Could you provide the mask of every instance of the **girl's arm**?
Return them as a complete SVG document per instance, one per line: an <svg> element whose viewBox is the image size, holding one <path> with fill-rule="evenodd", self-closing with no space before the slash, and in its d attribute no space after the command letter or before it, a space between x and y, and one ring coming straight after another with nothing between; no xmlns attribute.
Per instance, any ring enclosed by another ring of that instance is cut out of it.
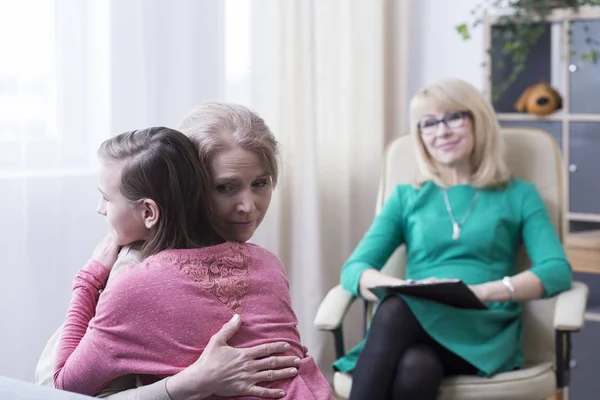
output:
<svg viewBox="0 0 600 400"><path fill-rule="evenodd" d="M118 258L119 248L114 239L113 233L108 233L95 248L91 259L77 275L73 282L73 292L67 315L58 344L53 378L55 388L64 389L64 370L67 361L79 347L88 330L90 322L95 315L99 297L101 291L106 285L110 272ZM85 357L103 359L106 353L99 352L97 355L91 352ZM95 394L83 391L82 394Z"/></svg>
<svg viewBox="0 0 600 400"><path fill-rule="evenodd" d="M54 388L54 383L53 378L56 362L56 358L59 342L63 329L63 325L61 325L48 341L40 357L36 366L35 377L35 384ZM111 270L108 280L109 283L113 275L128 265L140 262L140 252L139 247L131 245L121 247L118 253L118 256ZM92 257L102 258L102 254L108 254L109 257L103 258L103 262L99 262L107 267L115 253L119 247L106 239L111 239L110 235L100 242ZM113 250L104 252L105 247Z"/></svg>
<svg viewBox="0 0 600 400"><path fill-rule="evenodd" d="M88 329L90 322L95 315L100 292L105 286L110 270L95 260L90 260L78 274L75 278L73 284L73 294L67 315L59 341L57 351L54 372L54 386L58 389L62 389L90 395L94 394L112 379L109 379L96 389L90 390L93 385L74 386L68 377L74 374L80 365L73 359L81 360L79 364L83 364L87 361L95 365L105 363L107 368L111 364L102 348L108 351L111 344L106 342L101 337L97 337L96 331ZM97 340L96 346L85 346L93 339Z"/></svg>

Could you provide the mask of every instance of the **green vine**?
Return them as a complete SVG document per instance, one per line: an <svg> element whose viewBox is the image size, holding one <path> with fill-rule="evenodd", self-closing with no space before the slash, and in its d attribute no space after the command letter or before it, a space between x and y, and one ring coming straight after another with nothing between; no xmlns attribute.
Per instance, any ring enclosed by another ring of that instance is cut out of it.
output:
<svg viewBox="0 0 600 400"><path fill-rule="evenodd" d="M502 70L507 67L502 60L512 60L508 77L501 80L492 76L492 94L495 101L509 88L513 85L526 66L530 51L544 34L548 28L547 20L553 9L558 8L568 8L576 11L582 6L595 6L600 5L600 0L508 0L483 0L470 11L473 21L469 23L464 23L457 26L456 30L463 40L469 40L471 36L471 29L475 28L483 22L485 11L490 8L501 9L508 8L511 12L501 15L498 19L497 28L492 30L492 41L499 39L502 43L501 54L493 54L499 59L494 61L494 66ZM582 60L594 63L598 61L600 44L597 40L590 35L586 35L586 43L589 47L589 51L579 54L573 53L573 57L578 55ZM492 49L488 49L488 54Z"/></svg>

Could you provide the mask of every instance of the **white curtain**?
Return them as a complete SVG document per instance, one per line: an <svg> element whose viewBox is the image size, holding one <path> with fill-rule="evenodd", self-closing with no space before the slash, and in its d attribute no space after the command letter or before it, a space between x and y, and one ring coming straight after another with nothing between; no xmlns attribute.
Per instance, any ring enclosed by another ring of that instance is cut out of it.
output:
<svg viewBox="0 0 600 400"><path fill-rule="evenodd" d="M330 337L316 331L312 323L319 304L329 289L339 283L340 268L372 221L377 190L381 155L387 141L404 128L403 63L405 42L398 24L404 11L396 2L380 0L254 0L252 4L252 30L250 80L251 104L267 121L283 146L283 172L270 210L255 239L278 254L286 266L291 284L291 294L304 344L317 359L323 372L329 376L334 355ZM346 327L349 345L356 344L361 336L360 307L356 307Z"/></svg>
<svg viewBox="0 0 600 400"><path fill-rule="evenodd" d="M0 244L1 264L0 294L0 375L32 381L35 363L47 339L63 320L70 295L71 278L85 262L107 226L94 212L97 203L95 150L102 139L123 131L150 125L174 125L191 108L206 99L223 99L245 103L263 115L283 145L283 173L269 215L254 239L279 254L288 269L293 300L304 342L328 374L333 356L330 340L311 325L318 305L328 289L338 283L340 267L372 220L378 180L380 155L387 140L405 128L405 106L400 89L404 87L404 22L404 1L380 0L177 0L0 0ZM349 323L353 329L348 345L360 340L358 307Z"/></svg>
<svg viewBox="0 0 600 400"><path fill-rule="evenodd" d="M194 106L204 100L222 98L225 91L224 46L224 17L222 3L211 0L18 0L0 0L0 169L0 375L31 381L38 357L47 339L63 320L69 300L72 278L83 265L106 230L106 223L95 212L98 199L96 187L96 148L103 139L126 130L159 124L173 126Z"/></svg>

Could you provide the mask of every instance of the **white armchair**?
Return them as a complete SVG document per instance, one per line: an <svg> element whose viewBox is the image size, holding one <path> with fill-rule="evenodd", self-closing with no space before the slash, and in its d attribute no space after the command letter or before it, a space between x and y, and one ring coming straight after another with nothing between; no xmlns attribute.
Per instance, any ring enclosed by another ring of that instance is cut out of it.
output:
<svg viewBox="0 0 600 400"><path fill-rule="evenodd" d="M560 396L569 384L571 338L570 334L583 328L588 289L583 283L574 282L571 289L551 298L529 301L523 306L524 328L523 348L526 365L521 370L497 374L489 379L476 376L461 376L445 379L440 390L439 399L458 399L465 400L496 399L500 400L517 399L546 399L554 395ZM508 162L514 176L534 183L544 199L561 240L563 236L564 208L561 159L558 147L553 137L540 130L525 128L507 128L502 131L507 149ZM377 207L377 212L397 184L409 183L414 176L416 165L413 137L404 134L389 144L384 155ZM314 323L317 329L332 332L335 338L335 350L338 358L345 354L344 338L342 330L342 321L355 297L338 285L329 291L319 308ZM403 277L405 272L405 252L402 246L390 258L382 271L393 276ZM351 374L335 372L333 384L336 394L342 398L348 398L352 382ZM365 301L364 328L368 325L374 304ZM524 249L519 260L521 270L529 267L529 262Z"/></svg>

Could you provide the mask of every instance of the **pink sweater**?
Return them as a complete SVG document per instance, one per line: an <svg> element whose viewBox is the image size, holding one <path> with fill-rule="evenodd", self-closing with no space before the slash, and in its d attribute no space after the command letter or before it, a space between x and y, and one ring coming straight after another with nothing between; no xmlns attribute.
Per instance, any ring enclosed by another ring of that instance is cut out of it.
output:
<svg viewBox="0 0 600 400"><path fill-rule="evenodd" d="M264 385L283 389L287 394L286 399L323 400L331 398L331 389L311 356L304 358L295 315L292 309L288 282L281 262L274 254L258 246L228 242L214 247L185 250L167 250L148 258L141 263L125 267L100 294L108 278L109 270L92 259L74 279L73 295L58 348L54 380L56 388L90 395L94 395L115 378L129 374L144 376L146 383L177 373L197 360L213 334L236 313L242 315L243 325L228 344L237 347L247 347L277 341L285 341L292 346L286 355L295 355L302 359L298 375L292 378Z"/></svg>

